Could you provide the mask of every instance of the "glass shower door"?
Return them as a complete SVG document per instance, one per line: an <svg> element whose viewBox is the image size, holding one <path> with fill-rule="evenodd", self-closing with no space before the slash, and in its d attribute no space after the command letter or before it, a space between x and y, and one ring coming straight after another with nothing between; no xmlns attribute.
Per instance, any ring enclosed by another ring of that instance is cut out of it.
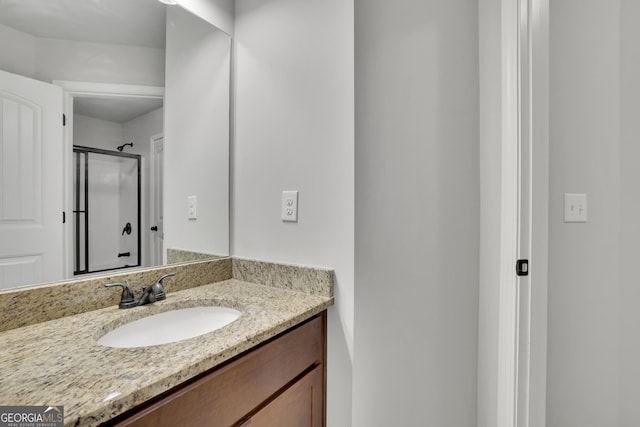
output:
<svg viewBox="0 0 640 427"><path fill-rule="evenodd" d="M74 241L74 275L138 266L141 264L140 241L140 156L85 147L75 146L74 151L74 213L73 217Z"/></svg>

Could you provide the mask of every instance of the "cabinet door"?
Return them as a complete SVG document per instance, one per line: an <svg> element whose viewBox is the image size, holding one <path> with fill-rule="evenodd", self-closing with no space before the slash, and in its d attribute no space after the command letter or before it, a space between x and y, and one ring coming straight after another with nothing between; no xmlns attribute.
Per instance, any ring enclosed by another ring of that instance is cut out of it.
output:
<svg viewBox="0 0 640 427"><path fill-rule="evenodd" d="M307 374L254 415L242 424L242 427L320 427L324 426L324 409L323 370L322 366L318 366Z"/></svg>

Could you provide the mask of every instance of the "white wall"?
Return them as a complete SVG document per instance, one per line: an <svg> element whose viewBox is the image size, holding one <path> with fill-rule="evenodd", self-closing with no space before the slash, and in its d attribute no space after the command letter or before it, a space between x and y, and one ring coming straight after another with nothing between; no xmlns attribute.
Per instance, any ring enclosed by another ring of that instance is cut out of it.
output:
<svg viewBox="0 0 640 427"><path fill-rule="evenodd" d="M479 243L478 52L478 3L472 0L390 1L356 0L356 171L354 395L353 425L357 427L416 426L476 426L476 400Z"/></svg>
<svg viewBox="0 0 640 427"><path fill-rule="evenodd" d="M353 347L354 170L353 2L341 0L237 0L234 42L235 65L235 135L232 154L233 170L232 254L237 256L334 268L336 273L336 305L329 310L328 375L328 427L351 426L351 386ZM283 223L279 217L282 190L299 190L299 215L297 223Z"/></svg>
<svg viewBox="0 0 640 427"><path fill-rule="evenodd" d="M230 37L202 20L179 8L169 8L167 13L166 78L165 106L164 219L165 248L183 249L225 256L229 251L229 133ZM197 220L187 219L187 200L189 196L197 196Z"/></svg>
<svg viewBox="0 0 640 427"><path fill-rule="evenodd" d="M637 222L637 217L621 222L629 214L621 210L621 184L621 158L632 153L622 149L620 124L621 94L627 91L627 86L621 86L621 18L627 12L621 8L621 0L555 0L550 3L550 174L548 324L547 427L582 427L639 425L640 419L622 421L620 407L623 378L636 371L634 393L627 397L637 407L637 369L627 372L621 370L627 355L621 352L621 344L637 333L637 315L625 314L619 298L637 294L635 275L628 277L626 271L633 268L638 259L637 240L630 253L620 252L621 237ZM563 223L563 196L565 192L588 193L588 223ZM637 205L637 171L625 198ZM625 316L635 317L635 323L625 324ZM634 35L627 43L637 44L638 36ZM632 148L633 154L637 160L637 148ZM625 276L632 280L620 280Z"/></svg>
<svg viewBox="0 0 640 427"><path fill-rule="evenodd" d="M2 42L0 49L0 69L43 81L60 80L67 80L164 86L164 49L79 42L64 40L37 38L2 25L0 25L0 38Z"/></svg>

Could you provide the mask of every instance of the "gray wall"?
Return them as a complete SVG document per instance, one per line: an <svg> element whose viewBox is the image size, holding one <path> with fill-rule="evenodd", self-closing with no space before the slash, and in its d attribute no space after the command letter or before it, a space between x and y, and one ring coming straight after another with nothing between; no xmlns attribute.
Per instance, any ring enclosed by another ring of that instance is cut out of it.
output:
<svg viewBox="0 0 640 427"><path fill-rule="evenodd" d="M563 0L550 2L550 178L548 345L547 427L591 427L620 425L617 403L619 399L617 309L619 278L618 260L619 176L620 134L619 125L620 93L620 0ZM563 223L563 196L565 192L588 193L588 223Z"/></svg>
<svg viewBox="0 0 640 427"><path fill-rule="evenodd" d="M628 427L640 425L640 406L637 401L640 394L640 340L638 336L640 321L640 287L638 283L638 275L634 268L638 263L640 255L640 220L640 134L640 42L640 25L640 3L636 0L621 0L621 142L620 157L621 161L620 190L621 200L619 228L621 237L619 262L620 272L619 306L617 311L620 316L618 323L621 379L620 390L620 410L621 426Z"/></svg>
<svg viewBox="0 0 640 427"><path fill-rule="evenodd" d="M354 150L353 89L353 3L349 0L237 0L234 45L234 75L235 133L232 155L232 254L238 256L335 268L336 278L336 304L328 311L328 427L348 427L351 422L351 393L353 329ZM298 223L283 223L279 217L282 190L299 190Z"/></svg>
<svg viewBox="0 0 640 427"><path fill-rule="evenodd" d="M356 191L354 384L353 425L357 427L416 426L464 427L476 425L476 394L478 316L479 224L479 169L478 124L479 117L478 2L471 0L389 1L355 0L356 114Z"/></svg>
<svg viewBox="0 0 640 427"><path fill-rule="evenodd" d="M640 390L640 341L638 337L640 291L635 270L639 257L640 171L639 119L640 115L640 51L638 47L640 6L636 0L557 0L551 2L550 179L549 302L547 422L548 427L635 426L640 424L638 397ZM564 192L583 192L588 194L588 223L579 224L562 223L562 197Z"/></svg>

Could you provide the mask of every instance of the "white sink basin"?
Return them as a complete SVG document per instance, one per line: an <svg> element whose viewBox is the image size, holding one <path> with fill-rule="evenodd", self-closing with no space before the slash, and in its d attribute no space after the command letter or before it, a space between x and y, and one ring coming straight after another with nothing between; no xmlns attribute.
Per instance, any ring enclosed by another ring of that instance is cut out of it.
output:
<svg viewBox="0 0 640 427"><path fill-rule="evenodd" d="M128 348L143 347L176 342L199 336L220 328L234 321L242 314L238 311L231 308L215 306L180 309L161 313L130 322L110 332L98 339L97 343L105 346L119 348Z"/></svg>

